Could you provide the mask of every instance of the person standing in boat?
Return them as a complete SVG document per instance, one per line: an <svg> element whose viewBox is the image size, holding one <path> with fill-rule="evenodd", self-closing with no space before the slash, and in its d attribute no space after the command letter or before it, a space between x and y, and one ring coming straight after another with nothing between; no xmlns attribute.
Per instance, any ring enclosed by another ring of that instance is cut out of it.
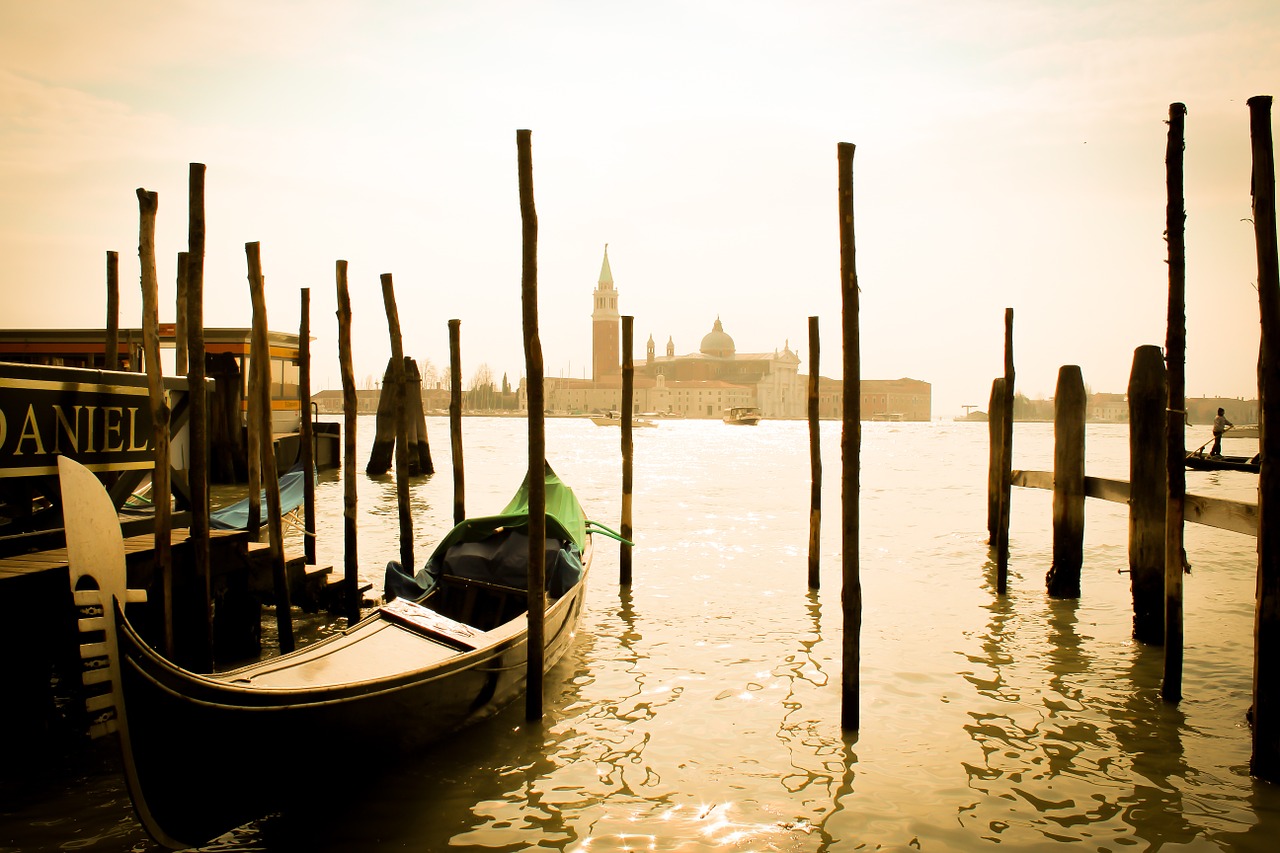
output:
<svg viewBox="0 0 1280 853"><path fill-rule="evenodd" d="M1221 442L1223 434L1227 429L1235 425L1225 417L1224 408L1219 407L1217 411L1217 415L1214 420L1212 429L1213 439L1213 447L1211 452L1211 456L1221 456Z"/></svg>

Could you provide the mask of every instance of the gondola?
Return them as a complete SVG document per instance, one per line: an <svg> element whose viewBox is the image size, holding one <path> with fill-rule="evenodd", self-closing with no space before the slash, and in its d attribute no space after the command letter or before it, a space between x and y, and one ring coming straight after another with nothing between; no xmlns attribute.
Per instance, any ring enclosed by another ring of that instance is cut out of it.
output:
<svg viewBox="0 0 1280 853"><path fill-rule="evenodd" d="M416 599L394 598L348 629L291 653L225 672L201 675L180 668L159 655L133 627L117 597L107 629L116 649L109 649L126 779L139 819L156 841L175 849L199 845L249 821L289 808L295 797L315 797L314 783L335 773L335 758L375 753L390 762L498 711L525 691L527 657L528 480L497 516L464 520L448 534L416 577L400 579L401 589L426 587ZM592 553L592 530L574 493L546 468L547 581L544 664L549 670L571 646L580 621ZM108 523L95 525L92 534L67 532L70 557L106 574L123 573L123 547ZM64 500L77 487L63 474ZM108 579L102 589L118 589L124 581Z"/></svg>
<svg viewBox="0 0 1280 853"><path fill-rule="evenodd" d="M1260 470L1260 456L1256 455L1252 457L1240 456L1227 456L1206 454L1201 451L1187 452L1185 464L1187 468L1192 470L1213 471L1231 470L1258 474Z"/></svg>

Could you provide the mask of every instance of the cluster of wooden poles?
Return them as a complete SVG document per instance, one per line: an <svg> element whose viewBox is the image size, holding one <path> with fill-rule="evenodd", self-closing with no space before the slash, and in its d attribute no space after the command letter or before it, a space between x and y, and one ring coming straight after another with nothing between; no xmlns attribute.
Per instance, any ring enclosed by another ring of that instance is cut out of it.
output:
<svg viewBox="0 0 1280 853"><path fill-rule="evenodd" d="M207 619L193 658L208 671L213 667L212 599L209 548L209 444L203 321L203 268L205 247L204 164L192 163L189 170L188 251L179 255L178 317L176 371L187 375L190 398L190 479L192 506L190 540ZM249 384L248 453L250 504L249 530L258 530L260 515L258 480L265 480L268 503L269 545L281 651L291 651L294 646L282 537L280 500L271 427L270 366L266 309L259 243L245 244L253 316ZM174 656L173 565L171 549L170 476L170 408L164 388L160 357L155 239L158 193L137 189L140 210L139 255L141 271L144 355L148 383L155 458L152 488L155 496L154 559L160 576L164 654ZM117 368L118 256L108 252L107 369ZM314 467L310 418L302 417L302 460L308 471ZM309 399L309 353L304 344L300 364L300 396ZM314 481L307 477L305 528L314 532ZM302 290L302 341L309 340L309 290ZM308 558L314 563L314 543L308 535Z"/></svg>
<svg viewBox="0 0 1280 853"><path fill-rule="evenodd" d="M1253 702L1248 716L1252 724L1251 774L1272 782L1280 781L1280 524L1272 517L1280 506L1280 430L1268 430L1268 424L1280 423L1280 269L1277 258L1275 171L1270 95L1248 99L1252 152L1252 198L1261 322L1261 341L1258 374L1261 412L1259 494L1257 505L1186 494L1185 485L1185 203L1183 191L1185 105L1171 104L1166 158L1169 289L1166 340L1163 355L1157 345L1137 347L1128 388L1130 423L1130 481L1124 482L1084 476L1085 391L1079 366L1062 366L1055 394L1055 448L1053 473L1012 470L1013 400L1012 308L1005 314L1005 375L992 383L989 424L991 449L988 489L988 529L996 553L997 593L1004 596L1008 587L1010 486L1053 489L1053 553L1047 579L1048 593L1055 597L1079 597L1083 552L1084 500L1087 495L1130 505L1129 558L1134 611L1134 638L1164 648L1163 698L1171 703L1182 699L1183 627L1183 575L1188 568L1183 539L1184 523L1189 520L1258 537Z"/></svg>

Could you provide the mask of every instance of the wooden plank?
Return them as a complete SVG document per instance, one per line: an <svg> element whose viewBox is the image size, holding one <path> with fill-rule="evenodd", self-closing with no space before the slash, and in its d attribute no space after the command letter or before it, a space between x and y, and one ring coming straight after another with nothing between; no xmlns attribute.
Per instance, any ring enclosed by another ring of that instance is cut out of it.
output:
<svg viewBox="0 0 1280 853"><path fill-rule="evenodd" d="M1257 504L1191 494L1186 494L1185 499L1185 521L1252 536L1258 536L1259 514ZM1086 496L1118 503L1128 503L1131 485L1126 481L1092 477L1085 477ZM1053 491L1053 472L1015 470L1012 475L1012 485Z"/></svg>

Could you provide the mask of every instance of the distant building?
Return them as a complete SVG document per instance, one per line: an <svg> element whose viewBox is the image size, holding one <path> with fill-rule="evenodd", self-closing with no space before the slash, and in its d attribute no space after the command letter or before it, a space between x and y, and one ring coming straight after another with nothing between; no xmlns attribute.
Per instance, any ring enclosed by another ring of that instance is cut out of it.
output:
<svg viewBox="0 0 1280 853"><path fill-rule="evenodd" d="M644 361L634 365L633 409L638 412L670 413L692 418L719 418L727 407L757 406L766 418L799 418L807 415L807 378L798 373L800 359L787 343L771 352L740 353L718 316L695 352L677 355L673 338L669 336L662 355L658 355L653 334L648 337ZM620 312L606 246L599 279L593 295L592 328L592 379L544 378L546 408L550 411L591 412L621 409ZM864 417L880 412L902 420L930 420L930 384L915 380L863 381ZM840 417L841 392L824 379L819 389L831 410L822 417Z"/></svg>

